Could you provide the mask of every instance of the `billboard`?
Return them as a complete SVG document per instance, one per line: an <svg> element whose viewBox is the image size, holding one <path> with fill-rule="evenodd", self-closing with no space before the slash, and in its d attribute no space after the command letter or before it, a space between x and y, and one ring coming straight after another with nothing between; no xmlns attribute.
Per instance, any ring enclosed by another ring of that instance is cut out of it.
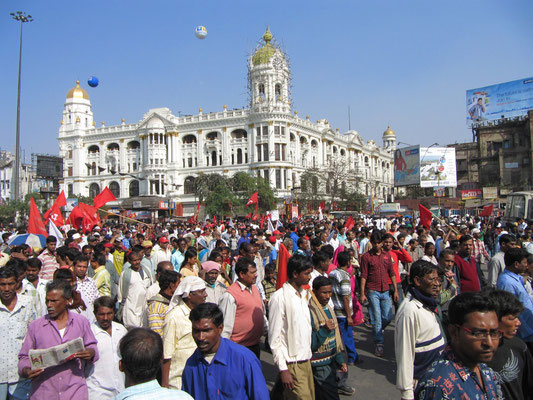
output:
<svg viewBox="0 0 533 400"><path fill-rule="evenodd" d="M507 118L526 115L528 110L533 109L533 77L494 85L475 89L467 90L466 95L466 116L468 127L474 123L499 119L503 116Z"/></svg>
<svg viewBox="0 0 533 400"><path fill-rule="evenodd" d="M455 148L443 147L420 147L420 187L433 187L437 186L442 187L457 187L456 170L456 165Z"/></svg>
<svg viewBox="0 0 533 400"><path fill-rule="evenodd" d="M397 186L418 185L420 182L420 171L419 167L420 163L420 150L419 146L411 146L400 149L396 149L394 153L394 185Z"/></svg>
<svg viewBox="0 0 533 400"><path fill-rule="evenodd" d="M53 156L46 155L36 154L36 176L40 178L58 179L63 177L63 160L61 157Z"/></svg>
<svg viewBox="0 0 533 400"><path fill-rule="evenodd" d="M471 189L469 190L461 190L461 198L462 200L481 199L482 197L482 189Z"/></svg>

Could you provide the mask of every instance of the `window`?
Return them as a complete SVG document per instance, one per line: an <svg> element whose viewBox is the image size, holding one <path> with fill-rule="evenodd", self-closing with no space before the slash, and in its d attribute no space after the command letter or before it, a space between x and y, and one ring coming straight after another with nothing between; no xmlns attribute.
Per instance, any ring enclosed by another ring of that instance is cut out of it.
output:
<svg viewBox="0 0 533 400"><path fill-rule="evenodd" d="M67 196L69 196L73 195L73 184L68 184L67 189Z"/></svg>
<svg viewBox="0 0 533 400"><path fill-rule="evenodd" d="M286 144L282 144L281 146L282 153L281 155L282 161L286 161Z"/></svg>
<svg viewBox="0 0 533 400"><path fill-rule="evenodd" d="M134 180L130 182L129 187L129 197L132 197L139 196L139 182L138 180Z"/></svg>
<svg viewBox="0 0 533 400"><path fill-rule="evenodd" d="M120 196L120 187L118 183L114 181L109 184L109 188L110 190L116 198L119 198Z"/></svg>
<svg viewBox="0 0 533 400"><path fill-rule="evenodd" d="M510 141L508 140L504 140L503 144L503 148L505 149L509 149L510 147Z"/></svg>
<svg viewBox="0 0 533 400"><path fill-rule="evenodd" d="M268 143L264 143L266 144L263 144L263 161L269 161L269 154Z"/></svg>
<svg viewBox="0 0 533 400"><path fill-rule="evenodd" d="M268 126L263 126L262 129L262 133L263 137L268 137Z"/></svg>
<svg viewBox="0 0 533 400"><path fill-rule="evenodd" d="M265 93L265 85L261 83L261 84L258 85L258 89L259 95L263 97Z"/></svg>
<svg viewBox="0 0 533 400"><path fill-rule="evenodd" d="M257 145L256 148L257 146L257 161L261 163L262 157L261 145Z"/></svg>
<svg viewBox="0 0 533 400"><path fill-rule="evenodd" d="M193 167L193 161L192 157L189 157L188 160L188 167Z"/></svg>
<svg viewBox="0 0 533 400"><path fill-rule="evenodd" d="M67 157L68 159L72 159L72 155L73 153L71 149L70 148L67 152Z"/></svg>
<svg viewBox="0 0 533 400"><path fill-rule="evenodd" d="M261 134L261 127L257 127L256 130L256 134L257 138L260 138Z"/></svg>
<svg viewBox="0 0 533 400"><path fill-rule="evenodd" d="M274 126L274 134L277 136L281 135L280 134L280 126Z"/></svg>
<svg viewBox="0 0 533 400"><path fill-rule="evenodd" d="M242 164L243 160L242 153L242 149L237 149L237 164Z"/></svg>
<svg viewBox="0 0 533 400"><path fill-rule="evenodd" d="M276 84L275 87L275 94L276 96L280 96L281 94L281 84Z"/></svg>
<svg viewBox="0 0 533 400"><path fill-rule="evenodd" d="M68 176L71 177L73 176L73 168L74 167L70 166L68 168Z"/></svg>
<svg viewBox="0 0 533 400"><path fill-rule="evenodd" d="M276 161L280 161L281 159L281 152L280 147L281 147L279 143L275 143L275 159Z"/></svg>
<svg viewBox="0 0 533 400"><path fill-rule="evenodd" d="M276 173L275 177L276 181L276 187L277 189L281 189L281 171L280 169L276 169Z"/></svg>
<svg viewBox="0 0 533 400"><path fill-rule="evenodd" d="M97 196L100 192L100 188L98 184L96 183L91 183L89 187L89 197L93 198Z"/></svg>
<svg viewBox="0 0 533 400"><path fill-rule="evenodd" d="M193 194L195 191L195 178L193 177L187 177L184 182L184 194Z"/></svg>
<svg viewBox="0 0 533 400"><path fill-rule="evenodd" d="M216 166L217 164L217 156L216 151L213 151L211 155L211 158L212 166Z"/></svg>

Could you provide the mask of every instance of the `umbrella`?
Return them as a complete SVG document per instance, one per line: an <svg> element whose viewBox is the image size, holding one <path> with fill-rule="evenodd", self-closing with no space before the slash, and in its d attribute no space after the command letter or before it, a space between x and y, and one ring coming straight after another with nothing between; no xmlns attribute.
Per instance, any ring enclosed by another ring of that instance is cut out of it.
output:
<svg viewBox="0 0 533 400"><path fill-rule="evenodd" d="M19 246L17 245L26 244L33 248L44 248L46 244L46 239L44 235L36 234L18 234L10 239L8 242L8 245Z"/></svg>

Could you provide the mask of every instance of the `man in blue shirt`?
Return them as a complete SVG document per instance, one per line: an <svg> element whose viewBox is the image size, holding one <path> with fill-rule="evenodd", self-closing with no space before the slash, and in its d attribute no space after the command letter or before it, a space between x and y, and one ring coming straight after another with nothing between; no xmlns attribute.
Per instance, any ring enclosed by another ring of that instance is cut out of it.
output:
<svg viewBox="0 0 533 400"><path fill-rule="evenodd" d="M524 285L524 279L521 275L527 271L528 265L527 259L528 255L526 250L518 248L511 248L505 253L504 258L506 267L502 274L498 277L497 284L497 288L511 293L517 297L523 305L524 309L519 315L521 326L519 327L517 336L525 342L533 342L533 303Z"/></svg>
<svg viewBox="0 0 533 400"><path fill-rule="evenodd" d="M489 297L478 292L465 292L455 297L451 302L449 308L449 321L448 330L451 339L450 344L443 353L426 371L418 382L415 392L415 400L450 399L471 399L502 400L503 396L496 374L485 364L491 361L498 347L502 334L499 328L496 303Z"/></svg>
<svg viewBox="0 0 533 400"><path fill-rule="evenodd" d="M194 308L191 312L189 317L192 323L192 336L198 347L193 354L187 361L182 377L182 389L198 400L223 399L243 399L266 400L270 398L259 360L250 350L227 339L220 337L223 330L223 315L218 306L212 303L204 303Z"/></svg>

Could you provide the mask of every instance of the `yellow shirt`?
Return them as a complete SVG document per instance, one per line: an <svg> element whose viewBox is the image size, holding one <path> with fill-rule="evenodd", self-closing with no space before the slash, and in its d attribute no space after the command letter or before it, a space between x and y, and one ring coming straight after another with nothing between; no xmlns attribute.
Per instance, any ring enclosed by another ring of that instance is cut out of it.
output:
<svg viewBox="0 0 533 400"><path fill-rule="evenodd" d="M197 347L192 336L192 324L189 319L190 311L189 307L181 300L179 304L167 313L163 326L163 341L164 359L170 359L169 386L174 389L181 389L181 378L187 360L194 352Z"/></svg>
<svg viewBox="0 0 533 400"><path fill-rule="evenodd" d="M181 267L180 271L179 271L183 278L187 276L198 276L198 274L196 271L192 271L188 268L184 268L186 267L182 268Z"/></svg>

